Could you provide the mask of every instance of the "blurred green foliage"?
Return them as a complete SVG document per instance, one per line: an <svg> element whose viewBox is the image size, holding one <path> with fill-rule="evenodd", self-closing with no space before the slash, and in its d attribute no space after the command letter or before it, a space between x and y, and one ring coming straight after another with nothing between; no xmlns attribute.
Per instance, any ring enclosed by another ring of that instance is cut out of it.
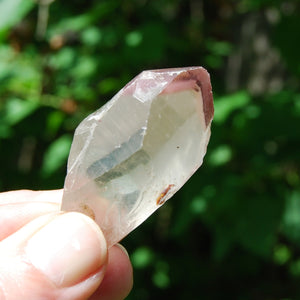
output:
<svg viewBox="0 0 300 300"><path fill-rule="evenodd" d="M209 69L214 90L215 104L215 117L212 127L212 136L203 166L172 199L123 241L131 256L135 274L135 285L128 299L275 299L300 299L300 179L299 175L300 119L299 1L287 0L245 0L239 1L171 0L159 1L137 0L82 0L66 1L0 0L0 190L25 188L36 189L62 188L64 181L67 158L74 130L84 117L104 104L127 82L144 69L201 65Z"/></svg>

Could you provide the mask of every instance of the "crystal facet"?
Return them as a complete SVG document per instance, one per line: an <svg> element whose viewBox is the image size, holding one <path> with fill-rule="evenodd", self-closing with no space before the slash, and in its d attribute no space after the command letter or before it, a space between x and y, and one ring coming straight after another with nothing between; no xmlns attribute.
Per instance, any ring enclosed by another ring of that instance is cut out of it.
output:
<svg viewBox="0 0 300 300"><path fill-rule="evenodd" d="M187 68L165 69L142 72L114 96L108 103L81 122L75 132L68 162L68 173L65 181L63 201L61 209L67 211L78 211L86 214L93 218L103 231L109 246L113 245L135 228L176 192L201 165L205 154L210 135L210 126L213 116L213 102L211 85L209 75L206 70L201 67L189 67Z"/></svg>

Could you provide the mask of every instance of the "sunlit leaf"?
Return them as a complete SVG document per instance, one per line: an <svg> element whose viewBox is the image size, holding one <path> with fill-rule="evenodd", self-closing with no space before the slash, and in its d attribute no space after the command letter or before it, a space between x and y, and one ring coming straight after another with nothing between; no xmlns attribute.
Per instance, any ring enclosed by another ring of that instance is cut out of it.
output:
<svg viewBox="0 0 300 300"><path fill-rule="evenodd" d="M208 39L206 42L206 46L209 51L215 55L222 56L224 56L229 55L232 50L232 46L229 42L223 41L219 41L211 39Z"/></svg>
<svg viewBox="0 0 300 300"><path fill-rule="evenodd" d="M207 208L207 204L205 198L204 198L200 196L196 196L192 201L190 206L191 210L191 212L195 214L199 214L203 213L206 209Z"/></svg>
<svg viewBox="0 0 300 300"><path fill-rule="evenodd" d="M81 56L78 60L72 71L72 75L78 79L90 77L94 74L97 69L97 64L95 59L91 57L87 56Z"/></svg>
<svg viewBox="0 0 300 300"><path fill-rule="evenodd" d="M70 47L64 47L62 50L52 56L50 60L50 64L58 70L66 68L70 68L73 64L75 60L76 56L75 50Z"/></svg>
<svg viewBox="0 0 300 300"><path fill-rule="evenodd" d="M277 245L275 249L274 250L274 259L275 263L279 264L280 265L284 265L290 259L292 254L291 253L290 249L285 245Z"/></svg>
<svg viewBox="0 0 300 300"><path fill-rule="evenodd" d="M69 152L71 146L72 138L70 135L67 134L62 136L53 142L49 147L45 153L43 161L42 170L42 172L43 176L47 176L51 175L60 168L65 165L66 165Z"/></svg>
<svg viewBox="0 0 300 300"><path fill-rule="evenodd" d="M125 40L128 46L134 47L139 45L142 41L143 37L141 32L139 31L134 31L129 33L128 33L125 38Z"/></svg>
<svg viewBox="0 0 300 300"><path fill-rule="evenodd" d="M231 160L232 156L232 152L231 148L227 145L221 145L209 153L209 163L213 166L219 166L225 164Z"/></svg>
<svg viewBox="0 0 300 300"><path fill-rule="evenodd" d="M131 260L134 267L139 268L144 268L146 267L152 262L153 258L153 254L150 248L145 247L141 247L137 249L136 249L131 256Z"/></svg>
<svg viewBox="0 0 300 300"><path fill-rule="evenodd" d="M99 28L95 27L88 27L87 29L82 32L82 36L81 36L83 43L89 46L94 46L100 43L103 37L103 33Z"/></svg>
<svg viewBox="0 0 300 300"><path fill-rule="evenodd" d="M232 112L238 109L242 108L250 102L250 97L248 93L244 91L240 92L222 97L216 98L214 104L215 105L215 109L214 122L219 123L223 123L229 116Z"/></svg>
<svg viewBox="0 0 300 300"><path fill-rule="evenodd" d="M18 23L35 5L34 1L30 0L1 0L0 3L0 32L9 28L14 25Z"/></svg>
<svg viewBox="0 0 300 300"><path fill-rule="evenodd" d="M16 124L18 123L31 114L38 108L38 104L34 102L22 100L15 98L13 98L8 101L5 107L5 115L4 120L7 124L11 126Z"/></svg>

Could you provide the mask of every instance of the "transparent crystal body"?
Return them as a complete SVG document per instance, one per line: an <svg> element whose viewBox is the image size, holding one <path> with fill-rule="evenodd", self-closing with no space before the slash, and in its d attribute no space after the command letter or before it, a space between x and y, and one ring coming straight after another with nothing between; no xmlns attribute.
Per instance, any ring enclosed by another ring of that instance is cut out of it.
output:
<svg viewBox="0 0 300 300"><path fill-rule="evenodd" d="M61 209L67 211L78 211L86 214L93 218L103 231L109 246L115 244L140 224L179 189L201 165L205 154L210 135L210 126L213 116L213 103L209 74L201 67L185 68L145 71L130 82L108 103L81 122L75 132L68 162L68 173L65 181L63 201Z"/></svg>

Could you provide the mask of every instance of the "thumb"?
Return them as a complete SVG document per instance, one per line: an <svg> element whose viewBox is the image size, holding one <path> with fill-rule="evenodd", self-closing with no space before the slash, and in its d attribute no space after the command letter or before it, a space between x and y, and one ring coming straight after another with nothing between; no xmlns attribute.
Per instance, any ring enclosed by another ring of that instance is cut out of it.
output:
<svg viewBox="0 0 300 300"><path fill-rule="evenodd" d="M105 238L97 225L88 217L79 213L73 213L51 214L42 216L32 221L10 236L3 240L0 244L0 299L33 299L87 299L97 289L103 278L107 261L107 248Z"/></svg>

